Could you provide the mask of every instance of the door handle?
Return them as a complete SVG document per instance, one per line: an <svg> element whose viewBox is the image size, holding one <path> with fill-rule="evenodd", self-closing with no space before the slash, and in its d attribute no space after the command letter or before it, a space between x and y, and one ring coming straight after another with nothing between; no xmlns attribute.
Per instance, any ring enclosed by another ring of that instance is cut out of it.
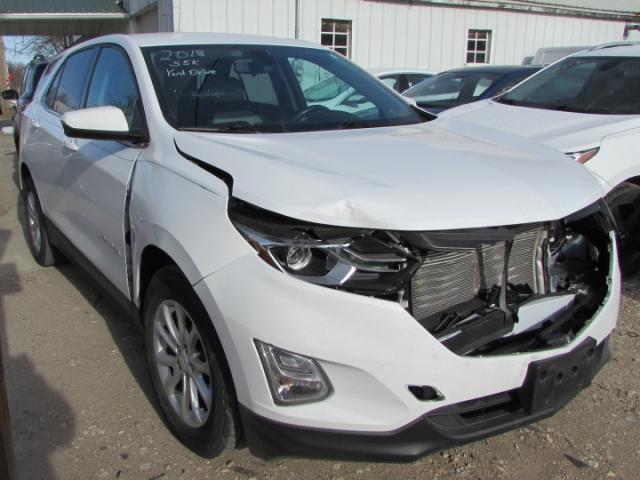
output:
<svg viewBox="0 0 640 480"><path fill-rule="evenodd" d="M31 119L31 123L34 129L35 127L36 129L40 127L40 124L37 118L33 118Z"/></svg>
<svg viewBox="0 0 640 480"><path fill-rule="evenodd" d="M67 138L65 137L64 141L63 142L63 148L67 150L74 151L72 152L78 151L78 147L77 143L75 139Z"/></svg>

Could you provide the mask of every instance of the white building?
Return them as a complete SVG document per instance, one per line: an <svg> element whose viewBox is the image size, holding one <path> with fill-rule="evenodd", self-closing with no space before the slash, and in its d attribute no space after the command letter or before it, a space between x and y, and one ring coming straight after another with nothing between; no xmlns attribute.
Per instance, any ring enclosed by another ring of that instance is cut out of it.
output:
<svg viewBox="0 0 640 480"><path fill-rule="evenodd" d="M181 32L198 31L245 33L299 38L332 46L364 67L419 66L439 70L471 63L520 64L525 56L533 56L539 47L591 45L623 40L626 26L640 22L640 1L636 0L421 0L405 1L391 0L130 0L129 9L141 31L160 30ZM631 30L628 36L629 40L640 39L637 31Z"/></svg>
<svg viewBox="0 0 640 480"><path fill-rule="evenodd" d="M623 40L627 30L629 40L640 39L639 31L627 28L640 24L640 0L292 0L84 0L80 3L76 0L1 0L0 5L0 31L5 35L17 34L26 35L63 33L93 35L118 31L142 32L161 31L185 32L189 31L246 33L305 39L331 46L364 67L387 67L418 66L439 70L471 63L520 64L525 56L533 56L539 47L584 46Z"/></svg>

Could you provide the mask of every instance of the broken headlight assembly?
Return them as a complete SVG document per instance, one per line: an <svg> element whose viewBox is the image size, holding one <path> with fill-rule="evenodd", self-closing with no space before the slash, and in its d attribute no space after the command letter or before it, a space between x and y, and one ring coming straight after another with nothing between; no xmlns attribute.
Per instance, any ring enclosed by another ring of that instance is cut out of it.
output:
<svg viewBox="0 0 640 480"><path fill-rule="evenodd" d="M391 232L328 226L299 221L261 209L233 198L229 206L229 215L234 225L266 263L288 275L315 284L373 296L392 297L402 302L407 283L420 264L421 258L395 234Z"/></svg>

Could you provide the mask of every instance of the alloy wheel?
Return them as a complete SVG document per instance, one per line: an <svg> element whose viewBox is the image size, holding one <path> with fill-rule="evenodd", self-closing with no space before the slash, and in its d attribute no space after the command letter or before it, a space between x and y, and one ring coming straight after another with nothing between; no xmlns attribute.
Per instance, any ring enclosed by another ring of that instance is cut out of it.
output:
<svg viewBox="0 0 640 480"><path fill-rule="evenodd" d="M189 427L198 428L203 426L211 413L212 399L211 371L201 335L186 309L173 300L165 300L158 306L153 319L153 343L155 363L163 389L164 394L177 415Z"/></svg>
<svg viewBox="0 0 640 480"><path fill-rule="evenodd" d="M36 205L37 201L33 190L29 190L26 197L27 223L30 240L36 252L40 252L42 247L42 237L40 217Z"/></svg>

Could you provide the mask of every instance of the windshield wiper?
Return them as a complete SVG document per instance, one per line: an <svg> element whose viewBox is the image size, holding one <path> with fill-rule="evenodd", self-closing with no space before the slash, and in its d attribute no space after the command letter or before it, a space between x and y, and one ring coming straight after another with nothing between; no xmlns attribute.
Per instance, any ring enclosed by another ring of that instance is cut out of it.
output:
<svg viewBox="0 0 640 480"><path fill-rule="evenodd" d="M509 98L501 97L500 98L494 99L494 100L504 104L517 106L522 103Z"/></svg>
<svg viewBox="0 0 640 480"><path fill-rule="evenodd" d="M220 127L190 127L182 128L179 130L188 131L203 132L226 133L259 133L252 125L241 123L236 123L234 124L230 124Z"/></svg>
<svg viewBox="0 0 640 480"><path fill-rule="evenodd" d="M216 128L212 128L211 131L222 133L257 133L257 131L252 125L243 123L235 123L231 124Z"/></svg>
<svg viewBox="0 0 640 480"><path fill-rule="evenodd" d="M548 104L550 105L544 104L536 103L513 100L508 98L499 98L495 100L501 103L509 105L548 110L561 111L577 111L575 108L569 105L559 104L560 105Z"/></svg>
<svg viewBox="0 0 640 480"><path fill-rule="evenodd" d="M363 122L357 121L347 121L339 126L339 129L354 129L365 128L369 128L372 126L368 124Z"/></svg>

